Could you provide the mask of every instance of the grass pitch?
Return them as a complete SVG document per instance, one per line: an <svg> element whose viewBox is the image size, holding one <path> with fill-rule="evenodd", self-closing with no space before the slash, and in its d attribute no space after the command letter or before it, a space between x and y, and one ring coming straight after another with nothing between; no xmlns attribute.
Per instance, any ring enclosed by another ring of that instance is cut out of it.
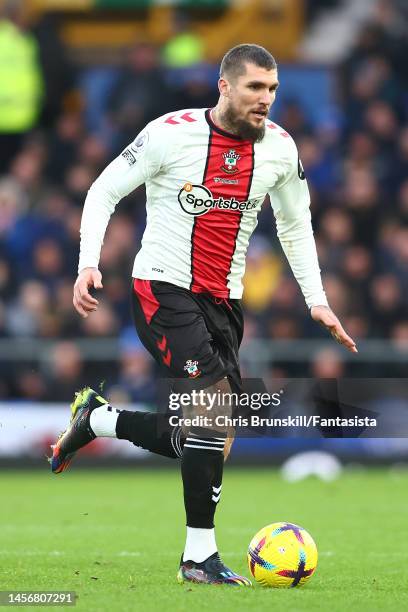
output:
<svg viewBox="0 0 408 612"><path fill-rule="evenodd" d="M74 610L101 611L242 611L283 610L293 612L325 610L344 612L405 609L407 600L406 568L408 489L408 473L375 470L346 473L338 480L328 484L311 479L298 484L284 483L275 470L226 468L222 500L217 513L217 539L222 558L235 570L250 576L246 563L246 548L254 533L266 524L277 521L295 522L309 530L317 544L320 553L318 569L308 585L299 589L265 589L256 584L254 589L176 584L175 576L184 541L184 518L180 477L176 469L158 470L138 468L119 471L81 471L75 463L66 474L55 476L47 472L3 471L0 475L1 506L0 569L0 590L75 590L80 598Z"/></svg>

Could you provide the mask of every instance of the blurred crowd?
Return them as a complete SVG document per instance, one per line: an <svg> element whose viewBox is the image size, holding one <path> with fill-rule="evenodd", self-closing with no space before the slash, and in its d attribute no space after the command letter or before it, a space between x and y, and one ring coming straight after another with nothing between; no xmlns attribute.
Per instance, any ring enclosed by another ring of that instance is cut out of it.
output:
<svg viewBox="0 0 408 612"><path fill-rule="evenodd" d="M101 258L104 286L98 311L82 320L72 308L72 288L77 269L81 212L88 188L108 162L152 119L178 108L211 107L218 99L213 69L200 63L176 72L166 62L164 53L145 42L134 44L119 68L85 70L70 66L60 40L41 36L41 28L30 33L11 14L7 17L8 36L28 37L31 45L30 60L38 78L30 105L37 108L28 121L11 131L1 120L4 109L0 109L0 339L35 338L54 341L48 353L34 363L1 360L0 397L66 401L79 386L105 380L106 389L115 400L149 402L155 397L154 366L132 330L129 296L132 261L139 247L145 221L145 192L141 187L122 201L110 223ZM279 115L271 117L291 133L298 146L311 191L314 228L328 301L354 339L387 338L402 345L408 342L408 100L408 42L405 15L387 3L380 3L371 21L363 27L358 40L346 60L336 68L338 111L316 125L297 99L286 100ZM326 334L312 321L275 237L273 213L266 201L249 250L245 282L246 342L252 338L276 339L323 338ZM340 358L326 352L301 371L286 363L270 365L273 375L342 375L348 371ZM118 337L118 358L87 362L74 339L100 339ZM65 67L63 79L49 53ZM3 48L2 39L4 21L0 21L0 53Z"/></svg>

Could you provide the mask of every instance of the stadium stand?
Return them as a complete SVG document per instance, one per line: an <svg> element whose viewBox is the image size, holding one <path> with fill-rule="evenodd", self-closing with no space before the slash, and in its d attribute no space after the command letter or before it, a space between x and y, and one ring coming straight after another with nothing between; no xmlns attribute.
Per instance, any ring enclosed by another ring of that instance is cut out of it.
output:
<svg viewBox="0 0 408 612"><path fill-rule="evenodd" d="M101 260L105 283L99 311L82 321L72 309L72 285L76 275L81 207L90 184L108 162L152 118L175 108L210 106L217 96L213 67L207 63L174 71L164 65L160 48L143 40L134 42L119 65L81 65L71 62L66 46L54 36L56 29L41 27L41 20L28 36L37 41L44 83L51 83L55 65L45 59L54 48L66 67L57 92L50 92L34 127L26 130L17 149L7 148L0 179L0 399L69 400L82 381L103 378L118 397L135 401L154 401L153 367L132 333L128 299L131 265L142 235L145 215L143 189L139 189L121 202L110 225ZM297 142L311 190L315 232L329 301L352 336L358 339L383 338L406 350L408 342L408 116L407 42L400 33L407 16L395 2L387 14L379 10L363 23L356 42L340 65L325 69L332 79L333 102L321 113L311 113L300 95L285 96L284 87L274 120L284 125ZM324 333L312 322L276 241L272 214L266 202L250 249L246 279L246 344L259 338L274 341L299 338L324 339ZM77 337L98 341L119 336L118 352L96 362L78 350ZM284 359L270 360L269 375L311 374L328 361L318 354L310 367ZM14 360L7 359L7 347L22 340L40 341L47 351ZM378 364L369 371L395 375L403 371ZM348 371L335 351L332 372ZM11 28L13 16L4 17L0 24ZM400 20L400 29L390 28L390 23ZM307 84L307 75L299 83L299 89Z"/></svg>

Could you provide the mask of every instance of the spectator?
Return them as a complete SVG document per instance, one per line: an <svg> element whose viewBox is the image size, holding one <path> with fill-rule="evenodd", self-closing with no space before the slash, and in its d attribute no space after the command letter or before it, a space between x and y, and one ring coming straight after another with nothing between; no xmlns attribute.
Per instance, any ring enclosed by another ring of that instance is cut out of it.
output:
<svg viewBox="0 0 408 612"><path fill-rule="evenodd" d="M405 311L402 298L401 287L396 276L389 274L385 274L374 278L371 282L370 287L370 311L372 323L371 333L373 337L386 337L390 335L395 321L402 319Z"/></svg>
<svg viewBox="0 0 408 612"><path fill-rule="evenodd" d="M184 68L202 63L204 56L204 47L203 42L200 36L192 31L190 21L186 14L181 12L176 12L174 17L173 24L174 36L168 41L163 50L163 57L165 65L172 68Z"/></svg>
<svg viewBox="0 0 408 612"><path fill-rule="evenodd" d="M338 350L330 348L331 349L324 349L315 354L312 360L311 371L312 376L319 379L331 379L340 378L345 375L345 368L342 359Z"/></svg>
<svg viewBox="0 0 408 612"><path fill-rule="evenodd" d="M57 343L51 352L48 362L46 376L47 382L45 400L56 402L61 401L66 402L72 400L74 392L85 385L85 378L84 364L78 347L73 342L65 341Z"/></svg>
<svg viewBox="0 0 408 612"><path fill-rule="evenodd" d="M117 381L108 392L119 397L117 394L120 389L120 397L122 402L141 403L148 405L155 406L158 398L157 385L153 377L154 363L150 356L146 351L137 336L133 327L124 329L120 338L120 366L119 377Z"/></svg>
<svg viewBox="0 0 408 612"><path fill-rule="evenodd" d="M36 125L40 113L43 96L42 70L40 65L38 45L34 37L27 29L24 1L6 0L0 10L0 148L0 175L5 173L11 160L20 146L24 135Z"/></svg>
<svg viewBox="0 0 408 612"><path fill-rule="evenodd" d="M110 98L109 107L110 118L117 131L117 143L116 147L117 153L133 140L149 121L172 109L171 92L167 86L159 60L158 50L152 45L147 43L137 43L129 51L125 65L119 72L117 81L113 88Z"/></svg>

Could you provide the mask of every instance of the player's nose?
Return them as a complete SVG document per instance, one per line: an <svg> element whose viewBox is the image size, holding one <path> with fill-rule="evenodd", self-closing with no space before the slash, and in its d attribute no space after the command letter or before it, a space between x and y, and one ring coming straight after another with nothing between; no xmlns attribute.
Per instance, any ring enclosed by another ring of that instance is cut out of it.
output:
<svg viewBox="0 0 408 612"><path fill-rule="evenodd" d="M269 107L272 101L272 93L267 90L266 90L262 92L259 101L259 103Z"/></svg>

